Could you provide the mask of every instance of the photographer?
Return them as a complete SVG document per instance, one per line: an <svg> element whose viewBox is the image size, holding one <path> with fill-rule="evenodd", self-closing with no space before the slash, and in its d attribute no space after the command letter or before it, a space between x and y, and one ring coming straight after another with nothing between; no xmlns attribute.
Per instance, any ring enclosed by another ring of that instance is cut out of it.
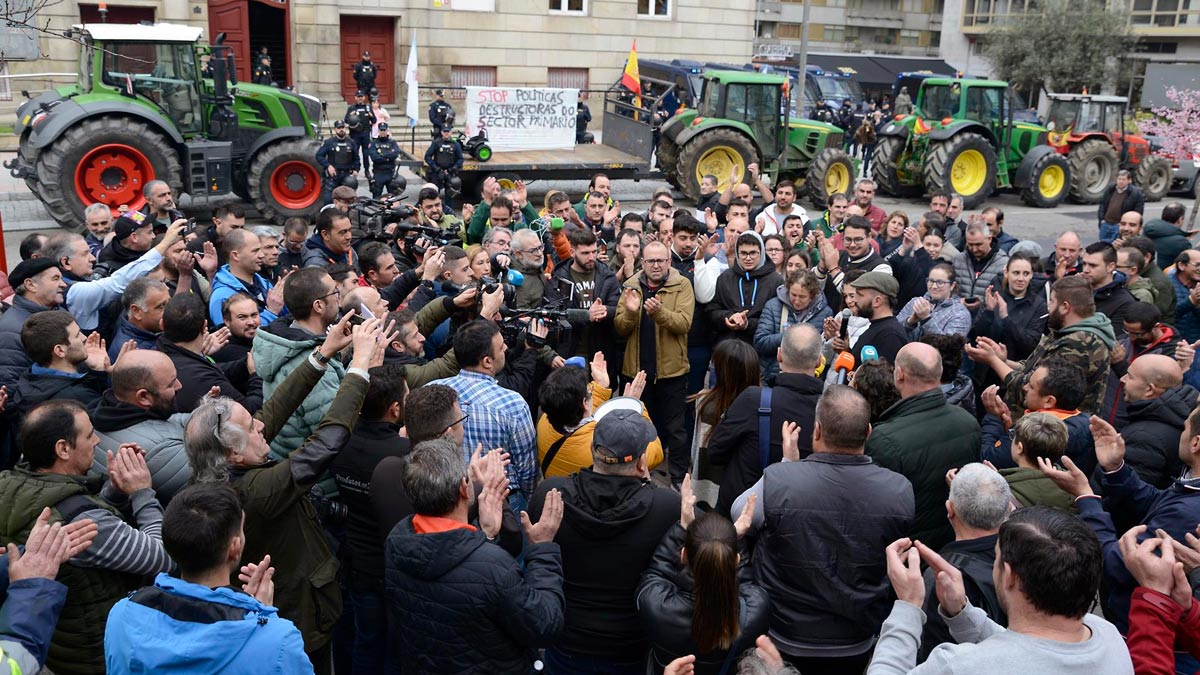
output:
<svg viewBox="0 0 1200 675"><path fill-rule="evenodd" d="M440 229L449 236L462 240L466 237L465 225L463 220L454 215L446 213L441 195L436 187L422 187L417 197L418 215L419 223Z"/></svg>

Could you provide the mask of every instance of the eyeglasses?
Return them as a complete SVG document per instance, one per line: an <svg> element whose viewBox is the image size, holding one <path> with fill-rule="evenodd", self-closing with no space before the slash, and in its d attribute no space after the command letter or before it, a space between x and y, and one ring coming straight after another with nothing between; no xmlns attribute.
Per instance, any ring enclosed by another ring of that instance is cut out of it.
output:
<svg viewBox="0 0 1200 675"><path fill-rule="evenodd" d="M466 421L469 417L469 413L464 413L461 418L456 420L446 427L447 430L452 428L457 425Z"/></svg>
<svg viewBox="0 0 1200 675"><path fill-rule="evenodd" d="M319 297L318 299L323 299L327 298L331 296L336 296L340 298L342 293L341 288L335 287L335 289L331 292Z"/></svg>
<svg viewBox="0 0 1200 675"><path fill-rule="evenodd" d="M842 241L846 244L861 244L866 242L868 238L856 238L844 237Z"/></svg>
<svg viewBox="0 0 1200 675"><path fill-rule="evenodd" d="M666 259L643 259L643 266L658 266L667 264L668 260Z"/></svg>
<svg viewBox="0 0 1200 675"><path fill-rule="evenodd" d="M953 282L948 280L932 279L927 279L927 285L933 287L938 288L949 285Z"/></svg>
<svg viewBox="0 0 1200 675"><path fill-rule="evenodd" d="M528 253L539 253L544 251L544 244L535 246L523 249L518 249L518 251Z"/></svg>
<svg viewBox="0 0 1200 675"><path fill-rule="evenodd" d="M771 248L767 248L766 251L768 253L782 253L783 249L779 247L773 247Z"/></svg>
<svg viewBox="0 0 1200 675"><path fill-rule="evenodd" d="M760 255L760 251L756 250L752 251L739 251L738 256L742 258L749 258L756 257Z"/></svg>

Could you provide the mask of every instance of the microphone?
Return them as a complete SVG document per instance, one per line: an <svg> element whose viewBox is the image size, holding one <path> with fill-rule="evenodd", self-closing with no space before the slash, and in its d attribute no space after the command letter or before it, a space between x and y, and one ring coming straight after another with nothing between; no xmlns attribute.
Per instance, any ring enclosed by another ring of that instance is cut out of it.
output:
<svg viewBox="0 0 1200 675"><path fill-rule="evenodd" d="M848 327L849 319L852 315L852 310L846 308L841 311L840 337L844 340L848 340Z"/></svg>
<svg viewBox="0 0 1200 675"><path fill-rule="evenodd" d="M513 269L508 269L505 276L505 281L513 286L518 287L522 286L525 276L520 272Z"/></svg>
<svg viewBox="0 0 1200 675"><path fill-rule="evenodd" d="M836 357L833 364L833 368L835 375L835 384L846 384L848 379L849 372L854 369L854 357L850 352L842 351Z"/></svg>
<svg viewBox="0 0 1200 675"><path fill-rule="evenodd" d="M573 308L567 309L526 309L520 310L512 309L502 305L500 311L503 318L517 318L524 317L544 319L555 321L564 318L573 325L588 325L591 321L589 310Z"/></svg>
<svg viewBox="0 0 1200 675"><path fill-rule="evenodd" d="M860 354L860 363L864 363L868 361L879 360L880 358L878 351L873 345L866 345L862 347Z"/></svg>

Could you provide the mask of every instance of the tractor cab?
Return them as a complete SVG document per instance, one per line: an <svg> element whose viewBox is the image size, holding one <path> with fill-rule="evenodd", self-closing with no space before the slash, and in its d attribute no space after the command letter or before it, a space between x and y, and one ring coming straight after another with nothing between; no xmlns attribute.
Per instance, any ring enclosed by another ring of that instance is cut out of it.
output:
<svg viewBox="0 0 1200 675"><path fill-rule="evenodd" d="M947 78L927 78L921 84L915 105L916 113L925 121L930 121L935 125L948 126L963 120L971 120L979 123L991 131L995 139L1002 139L1011 114L1011 106L1007 98L1007 83L984 80L962 80Z"/></svg>
<svg viewBox="0 0 1200 675"><path fill-rule="evenodd" d="M787 103L784 93L787 80L784 76L732 71L709 71L705 77L697 112L697 117L726 119L744 126L755 143L764 161L771 162L781 155L785 142L784 113ZM713 173L719 180L728 181L729 170L728 166L723 172Z"/></svg>
<svg viewBox="0 0 1200 675"><path fill-rule="evenodd" d="M1046 125L1050 132L1050 142L1058 148L1080 140L1085 136L1096 134L1107 136L1121 158L1125 159L1130 149L1125 142L1124 122L1126 114L1128 99L1124 97L1063 94L1052 94Z"/></svg>

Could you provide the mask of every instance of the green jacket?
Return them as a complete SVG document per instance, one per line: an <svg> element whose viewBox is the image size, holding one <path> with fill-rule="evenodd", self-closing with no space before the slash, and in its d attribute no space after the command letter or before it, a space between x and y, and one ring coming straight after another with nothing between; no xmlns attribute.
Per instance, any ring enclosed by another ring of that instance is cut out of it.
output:
<svg viewBox="0 0 1200 675"><path fill-rule="evenodd" d="M310 653L328 643L343 606L337 579L338 564L308 493L348 440L366 394L367 382L361 377L351 375L344 378L311 437L282 461L271 461L260 467L237 471L231 477L231 484L238 491L245 514L244 528L246 541L241 563L257 562L270 553L274 567L275 603L281 616L292 621L302 633L306 651ZM288 425L293 410L301 405L309 391L323 379L320 371L306 361L295 368L255 417L264 424L263 435L269 442ZM237 585L237 571L231 575L231 584Z"/></svg>
<svg viewBox="0 0 1200 675"><path fill-rule="evenodd" d="M946 518L945 507L949 489L945 479L947 471L979 460L981 430L973 415L959 407L948 404L941 389L934 389L902 400L885 410L868 439L864 450L877 464L905 476L913 486L916 514L910 534L912 538L921 540L935 550L954 539L953 531Z"/></svg>
<svg viewBox="0 0 1200 675"><path fill-rule="evenodd" d="M465 241L467 245L481 243L486 232L490 227L490 205L481 202L475 208L467 228L467 237ZM539 218L537 211L528 201L521 210L523 221L519 223L513 222L510 229L514 230L527 229L531 223Z"/></svg>
<svg viewBox="0 0 1200 675"><path fill-rule="evenodd" d="M1006 479L1014 499L1023 507L1038 505L1052 506L1078 514L1074 498L1059 487L1038 469L1017 467L1001 469L1000 474Z"/></svg>
<svg viewBox="0 0 1200 675"><path fill-rule="evenodd" d="M436 380L451 377L457 374L460 370L454 350L450 349L442 357L423 363L405 363L405 381L410 390L418 388ZM416 314L415 319L419 332L423 335L431 335L438 326L450 316L447 306L452 304L452 298L447 297L437 299L428 303Z"/></svg>
<svg viewBox="0 0 1200 675"><path fill-rule="evenodd" d="M1152 283L1144 277L1140 277L1131 283L1127 282L1126 287L1129 291L1138 301L1156 305L1157 307L1157 293Z"/></svg>
<svg viewBox="0 0 1200 675"><path fill-rule="evenodd" d="M1174 327L1176 310L1175 303L1174 287L1162 269L1152 262L1147 267L1142 273L1141 277L1148 280L1155 290L1155 299L1154 304L1162 311L1163 322Z"/></svg>
<svg viewBox="0 0 1200 675"><path fill-rule="evenodd" d="M56 674L69 675L101 674L105 672L104 649L104 633L108 612L117 601L148 582L147 578L129 573L64 564L60 567L57 580L68 588L67 598L52 637L46 665ZM67 498L82 495L95 504L95 508L105 509L124 519L120 511L98 496L106 476L95 473L83 476L33 472L23 464L0 474L0 543L24 543L42 509L48 506L52 508L52 520L61 522L63 518L56 506Z"/></svg>
<svg viewBox="0 0 1200 675"><path fill-rule="evenodd" d="M1103 402L1110 365L1110 355L1116 340L1110 320L1105 314L1099 313L1042 337L1034 351L1021 365L1007 376L1004 381L1005 399L1013 413L1014 422L1024 411L1024 388L1041 360L1056 357L1074 363L1086 371L1087 394L1079 410L1089 414L1097 414Z"/></svg>
<svg viewBox="0 0 1200 675"><path fill-rule="evenodd" d="M658 289L656 296L662 303L660 310L651 317L655 325L656 365L657 374L655 379L675 377L687 374L690 368L687 352L687 337L691 326L695 304L694 293L691 283L672 267L662 287ZM615 333L628 338L624 356L622 371L625 376L633 378L640 369L640 335L642 311L631 312L626 309L623 301L619 298L614 323ZM631 288L642 292L642 280L644 272L640 272L623 283L623 288Z"/></svg>

